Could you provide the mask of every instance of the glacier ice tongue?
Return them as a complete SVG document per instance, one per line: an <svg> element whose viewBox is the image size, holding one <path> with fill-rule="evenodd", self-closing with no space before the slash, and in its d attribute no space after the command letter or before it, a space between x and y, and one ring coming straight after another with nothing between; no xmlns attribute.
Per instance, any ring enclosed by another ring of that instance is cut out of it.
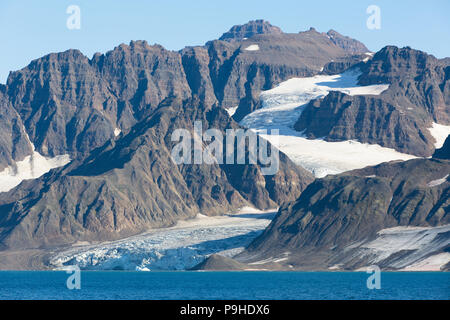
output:
<svg viewBox="0 0 450 320"><path fill-rule="evenodd" d="M261 212L255 209L245 208L237 214L215 217L207 217L199 214L195 219L180 222L176 227L160 229L144 234L116 241L101 244L73 247L60 252L51 258L50 264L57 269L62 268L67 265L77 265L84 270L134 270L138 271L161 270L185 270L191 268L201 262L210 254L217 253L230 257L239 253L257 236L264 230L274 216L274 212Z"/></svg>

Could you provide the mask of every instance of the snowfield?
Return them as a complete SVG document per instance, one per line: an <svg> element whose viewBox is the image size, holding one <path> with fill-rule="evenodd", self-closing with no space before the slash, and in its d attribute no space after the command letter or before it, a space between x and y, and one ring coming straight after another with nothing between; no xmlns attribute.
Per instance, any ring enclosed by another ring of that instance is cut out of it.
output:
<svg viewBox="0 0 450 320"><path fill-rule="evenodd" d="M6 192L12 189L18 185L24 180L37 178L43 175L52 169L66 165L71 161L69 154L55 156L54 158L45 157L35 151L35 147L28 138L28 140L32 147L33 152L31 155L27 156L21 161L17 161L14 166L9 166L0 172L0 192Z"/></svg>
<svg viewBox="0 0 450 320"><path fill-rule="evenodd" d="M385 84L365 86L357 86L357 79L361 73L355 70L351 70L338 75L319 75L307 78L294 78L283 82L273 89L262 92L260 96L262 107L243 118L240 124L257 132L265 130L279 129L279 135L261 134L290 158L293 162L312 172L317 177L323 177L329 174L336 174L346 171L393 160L408 160L416 157L415 156L398 152L390 148L386 148L376 144L368 144L355 141L328 142L322 139L308 139L300 132L292 129L307 103L314 99L323 97L331 91L339 91L351 95L361 95L365 94L378 95L387 89L389 85Z"/></svg>
<svg viewBox="0 0 450 320"><path fill-rule="evenodd" d="M430 133L435 139L436 140L435 145L436 149L438 149L442 147L443 146L446 139L450 133L450 126L441 125L433 122L432 127L428 129Z"/></svg>
<svg viewBox="0 0 450 320"><path fill-rule="evenodd" d="M239 253L257 236L264 230L274 216L275 212L271 211L264 212L250 208L244 208L236 214L214 217L208 217L200 214L194 219L181 221L173 228L157 229L147 233L121 240L91 245L75 246L57 254L51 258L50 263L56 270L68 265L77 265L84 270L134 270L138 271L161 270L185 270L193 267L204 260L209 255L215 253L230 257Z"/></svg>
<svg viewBox="0 0 450 320"><path fill-rule="evenodd" d="M450 225L435 227L397 227L385 229L378 232L377 238L371 241L360 244L349 246L348 249L358 248L348 259L351 260L356 258L366 260L368 265L379 264L387 265L390 268L405 271L440 271L443 266L450 262L450 253L444 251L450 244ZM366 270L362 268L359 270Z"/></svg>

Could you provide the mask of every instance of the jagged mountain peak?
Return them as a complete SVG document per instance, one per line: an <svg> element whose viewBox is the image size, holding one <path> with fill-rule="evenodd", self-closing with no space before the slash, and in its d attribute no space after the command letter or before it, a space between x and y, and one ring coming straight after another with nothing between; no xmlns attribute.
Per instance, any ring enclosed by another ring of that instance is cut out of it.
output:
<svg viewBox="0 0 450 320"><path fill-rule="evenodd" d="M246 23L247 24L233 26L230 30L222 35L219 39L220 40L230 41L235 40L241 40L245 38L249 38L255 35L260 34L280 34L284 32L278 27L274 26L269 22L262 19L257 20L253 20Z"/></svg>
<svg viewBox="0 0 450 320"><path fill-rule="evenodd" d="M380 59L383 58L389 57L397 59L402 58L404 59L408 57L412 54L416 55L417 54L423 56L431 56L426 53L419 50L416 50L408 46L404 47L399 47L392 45L386 45L377 52L375 53L374 57L376 57Z"/></svg>
<svg viewBox="0 0 450 320"><path fill-rule="evenodd" d="M432 69L437 66L447 68L450 64L450 58L438 59L433 55L423 51L407 46L403 47L399 47L392 45L387 45L374 54L372 61L374 62L379 61L383 61L386 63L393 63L397 64L406 70L411 70L411 65L415 68L423 71L427 69L431 72L435 70ZM389 70L385 71L389 73Z"/></svg>
<svg viewBox="0 0 450 320"><path fill-rule="evenodd" d="M332 29L330 29L325 35L329 37L332 42L339 47L350 53L355 54L366 53L371 51L364 45L364 44L359 41L349 37L343 35L336 31Z"/></svg>

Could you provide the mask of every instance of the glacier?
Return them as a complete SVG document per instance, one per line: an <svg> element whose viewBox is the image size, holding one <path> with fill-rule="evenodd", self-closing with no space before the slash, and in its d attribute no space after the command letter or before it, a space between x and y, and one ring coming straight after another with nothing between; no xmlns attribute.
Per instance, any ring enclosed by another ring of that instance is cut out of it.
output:
<svg viewBox="0 0 450 320"><path fill-rule="evenodd" d="M196 218L178 222L176 226L169 228L153 230L147 233L120 240L95 244L76 244L70 248L57 253L50 258L50 265L55 269L63 269L69 265L76 265L83 270L128 270L139 271L162 270L187 270L201 262L208 256L214 253L219 253L224 256L231 257L239 253L256 237L261 233L271 221L276 213L272 210L262 211L252 208L246 207L233 214L221 216L210 217L199 214Z"/></svg>
<svg viewBox="0 0 450 320"><path fill-rule="evenodd" d="M260 93L261 107L243 118L240 123L244 127L251 129L258 133L265 130L279 129L279 135L262 135L290 158L295 163L310 171L317 177L323 177L329 174L336 174L346 171L393 160L407 160L417 158L413 155L401 153L393 149L374 144L361 143L353 140L334 142L329 142L322 139L308 139L300 132L292 129L307 103L314 99L324 97L331 91L339 91L351 95L361 95L365 94L378 95L389 88L389 84L382 84L363 86L357 84L358 78L361 73L358 69L351 69L341 74L335 75L319 75L303 78L293 78L281 83L275 88Z"/></svg>

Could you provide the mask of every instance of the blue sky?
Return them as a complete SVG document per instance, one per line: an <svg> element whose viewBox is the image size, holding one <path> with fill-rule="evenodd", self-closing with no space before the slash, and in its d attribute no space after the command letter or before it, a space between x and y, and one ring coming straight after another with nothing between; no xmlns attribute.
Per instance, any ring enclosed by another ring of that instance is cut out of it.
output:
<svg viewBox="0 0 450 320"><path fill-rule="evenodd" d="M131 40L147 40L150 44L158 43L171 50L178 50L187 45L201 45L209 40L217 38L235 24L242 24L250 20L264 19L281 28L285 32L301 32L312 26L319 31L327 31L331 28L361 41L372 51L376 51L386 45L408 46L429 52L440 58L450 56L450 22L448 15L450 8L450 0L409 1L351 0L332 1L324 0L270 0L192 0L188 1L174 0L127 1L113 0L1 0L0 5L0 83L5 83L9 71L19 69L25 66L32 60L51 52L63 51L70 48L79 49L90 58L96 52L104 52L110 50L121 43L127 43ZM381 30L369 30L366 26L367 15L366 8L373 4L381 8ZM81 30L69 30L66 26L68 15L65 11L69 5L78 5L81 10Z"/></svg>

